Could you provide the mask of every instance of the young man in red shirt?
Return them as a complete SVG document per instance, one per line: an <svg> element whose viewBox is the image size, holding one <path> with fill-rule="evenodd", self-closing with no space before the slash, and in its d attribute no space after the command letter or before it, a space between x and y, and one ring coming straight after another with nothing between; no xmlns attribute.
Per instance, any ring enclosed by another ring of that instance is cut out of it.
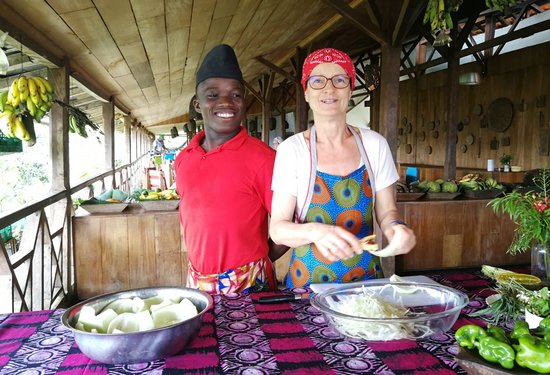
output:
<svg viewBox="0 0 550 375"><path fill-rule="evenodd" d="M274 286L273 273L268 254L271 246L277 247L268 238L268 216L271 210L271 181L275 156L275 151L259 140L248 135L245 128L241 126L245 119L244 80L234 51L230 46L222 44L215 47L210 51L197 71L195 109L203 116L204 130L194 136L187 147L179 153L175 161L176 187L181 199L179 210L189 261L187 285L211 293L245 292Z"/></svg>

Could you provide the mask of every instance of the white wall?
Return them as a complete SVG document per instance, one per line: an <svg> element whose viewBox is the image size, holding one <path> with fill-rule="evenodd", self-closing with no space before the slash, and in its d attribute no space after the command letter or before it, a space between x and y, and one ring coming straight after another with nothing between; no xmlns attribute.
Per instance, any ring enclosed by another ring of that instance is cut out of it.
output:
<svg viewBox="0 0 550 375"><path fill-rule="evenodd" d="M370 126L370 108L364 106L364 102L362 102L357 105L350 111L347 114L347 123L354 126L366 128Z"/></svg>

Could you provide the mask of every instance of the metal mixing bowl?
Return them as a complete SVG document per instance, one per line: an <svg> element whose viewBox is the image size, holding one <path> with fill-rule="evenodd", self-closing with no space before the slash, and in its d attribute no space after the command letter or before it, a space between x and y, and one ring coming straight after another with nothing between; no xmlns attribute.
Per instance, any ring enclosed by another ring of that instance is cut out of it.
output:
<svg viewBox="0 0 550 375"><path fill-rule="evenodd" d="M457 320L461 311L468 303L469 299L467 295L452 288L438 284L399 282L366 282L340 286L332 288L312 296L311 304L322 312L327 323L346 336L372 341L386 341L398 339L417 339L429 337L435 333L448 331ZM365 295L373 296L390 304L404 308L407 312L404 316L392 318L386 317L365 317L370 312L370 306L374 303L366 303ZM364 308L350 309L356 307L358 302L365 302Z"/></svg>
<svg viewBox="0 0 550 375"><path fill-rule="evenodd" d="M183 350L187 344L194 336L201 326L203 316L213 305L213 298L206 293L198 290L179 287L151 287L122 291L98 296L79 303L68 309L62 316L62 324L72 331L79 348L85 355L98 362L113 364L118 364L146 362L174 355ZM75 328L81 308L85 305L93 307L98 313L111 302L118 299L138 297L144 299L156 296L180 296L188 299L197 307L198 315L176 324L161 328L140 332L109 334L84 332Z"/></svg>

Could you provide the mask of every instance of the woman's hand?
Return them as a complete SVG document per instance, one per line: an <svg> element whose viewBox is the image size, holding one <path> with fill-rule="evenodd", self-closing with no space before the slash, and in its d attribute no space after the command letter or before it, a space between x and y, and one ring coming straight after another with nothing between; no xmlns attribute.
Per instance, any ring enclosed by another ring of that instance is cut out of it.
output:
<svg viewBox="0 0 550 375"><path fill-rule="evenodd" d="M352 257L356 254L361 254L363 250L362 251L358 238L350 232L338 226L316 223L313 232L313 242L324 257L333 262L338 260L345 259Z"/></svg>
<svg viewBox="0 0 550 375"><path fill-rule="evenodd" d="M382 257L386 257L400 255L405 254L409 252L413 249L416 244L416 237L413 230L408 227L408 226L400 224L390 226L393 231L393 235L386 236L391 239L389 245L382 249L372 253L377 256Z"/></svg>

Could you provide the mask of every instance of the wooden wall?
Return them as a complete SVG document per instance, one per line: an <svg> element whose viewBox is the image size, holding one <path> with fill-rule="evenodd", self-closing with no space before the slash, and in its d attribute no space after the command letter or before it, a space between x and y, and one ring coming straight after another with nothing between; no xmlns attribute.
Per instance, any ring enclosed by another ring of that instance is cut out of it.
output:
<svg viewBox="0 0 550 375"><path fill-rule="evenodd" d="M495 57L489 60L487 76L481 78L481 84L473 86L460 86L458 115L464 125L462 131L458 131L456 168L486 169L487 159L495 159L495 166L500 167L499 158L505 153L513 156L512 165L519 165L525 170L550 166L550 42L545 44ZM399 137L398 162L403 164L420 164L436 166L443 166L445 162L446 137L447 73L445 70L402 82L400 89L399 114ZM513 104L513 115L511 125L505 132L499 132L489 127L483 127L484 119L492 102L499 97L509 98ZM480 67L476 62L461 66L461 72L480 71ZM491 149L491 141L497 141L499 145L497 149ZM457 178L462 175L459 170Z"/></svg>

